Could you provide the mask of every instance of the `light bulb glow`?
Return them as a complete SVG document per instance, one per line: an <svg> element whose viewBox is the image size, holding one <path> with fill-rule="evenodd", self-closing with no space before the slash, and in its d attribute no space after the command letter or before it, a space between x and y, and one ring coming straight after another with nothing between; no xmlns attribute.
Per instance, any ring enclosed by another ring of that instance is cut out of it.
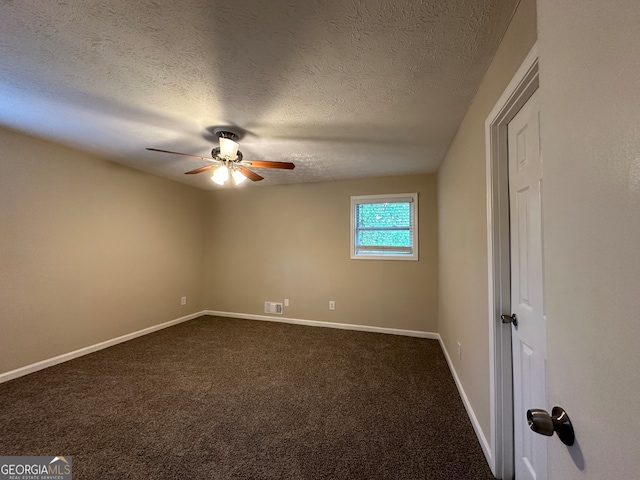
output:
<svg viewBox="0 0 640 480"><path fill-rule="evenodd" d="M232 140L227 138L223 137L219 138L220 150L220 156L227 157L231 160L235 160L237 157L237 152L239 147L238 143Z"/></svg>
<svg viewBox="0 0 640 480"><path fill-rule="evenodd" d="M233 170L232 175L235 185L239 185L241 183L246 180L246 176L241 172L238 170Z"/></svg>
<svg viewBox="0 0 640 480"><path fill-rule="evenodd" d="M229 172L228 168L224 165L222 165L214 171L214 173L212 177L212 181L220 185L222 185L228 180L229 176Z"/></svg>

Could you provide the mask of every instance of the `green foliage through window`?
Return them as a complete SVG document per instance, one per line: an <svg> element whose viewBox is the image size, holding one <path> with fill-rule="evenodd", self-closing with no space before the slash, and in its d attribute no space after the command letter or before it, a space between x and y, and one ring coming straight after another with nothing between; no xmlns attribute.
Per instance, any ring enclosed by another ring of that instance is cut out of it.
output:
<svg viewBox="0 0 640 480"><path fill-rule="evenodd" d="M376 202L374 197L352 197L353 212L354 242L352 256L414 256L414 213L415 203L413 198L404 195L397 199L390 196L386 198L380 198L380 202Z"/></svg>

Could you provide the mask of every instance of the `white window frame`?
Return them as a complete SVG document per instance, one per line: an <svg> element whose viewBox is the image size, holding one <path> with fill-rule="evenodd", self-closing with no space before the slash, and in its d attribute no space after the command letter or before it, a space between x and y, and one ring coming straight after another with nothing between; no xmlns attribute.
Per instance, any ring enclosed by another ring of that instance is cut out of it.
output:
<svg viewBox="0 0 640 480"><path fill-rule="evenodd" d="M416 261L419 259L418 254L418 193L405 193L403 194L393 194L371 195L351 196L351 208L350 215L351 219L350 226L350 258L356 260L405 260ZM391 251L387 254L356 254L356 247L355 243L356 237L356 226L355 221L357 205L365 203L391 203L396 202L399 200L410 200L412 205L411 212L411 218L412 238L413 242L411 254L394 253Z"/></svg>

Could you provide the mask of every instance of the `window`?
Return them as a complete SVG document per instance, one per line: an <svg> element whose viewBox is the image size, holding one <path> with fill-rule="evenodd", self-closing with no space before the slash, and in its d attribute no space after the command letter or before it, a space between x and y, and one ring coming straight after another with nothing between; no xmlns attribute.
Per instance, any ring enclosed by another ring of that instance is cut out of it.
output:
<svg viewBox="0 0 640 480"><path fill-rule="evenodd" d="M356 196L351 196L351 259L418 260L417 199L417 193L405 194Z"/></svg>

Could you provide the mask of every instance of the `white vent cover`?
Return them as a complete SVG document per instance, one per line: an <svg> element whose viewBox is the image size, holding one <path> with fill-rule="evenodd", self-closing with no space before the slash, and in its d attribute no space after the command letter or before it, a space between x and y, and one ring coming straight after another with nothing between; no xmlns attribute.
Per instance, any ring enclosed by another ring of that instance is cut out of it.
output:
<svg viewBox="0 0 640 480"><path fill-rule="evenodd" d="M270 302L265 302L265 313L276 314L282 314L283 312L283 307L282 303Z"/></svg>

